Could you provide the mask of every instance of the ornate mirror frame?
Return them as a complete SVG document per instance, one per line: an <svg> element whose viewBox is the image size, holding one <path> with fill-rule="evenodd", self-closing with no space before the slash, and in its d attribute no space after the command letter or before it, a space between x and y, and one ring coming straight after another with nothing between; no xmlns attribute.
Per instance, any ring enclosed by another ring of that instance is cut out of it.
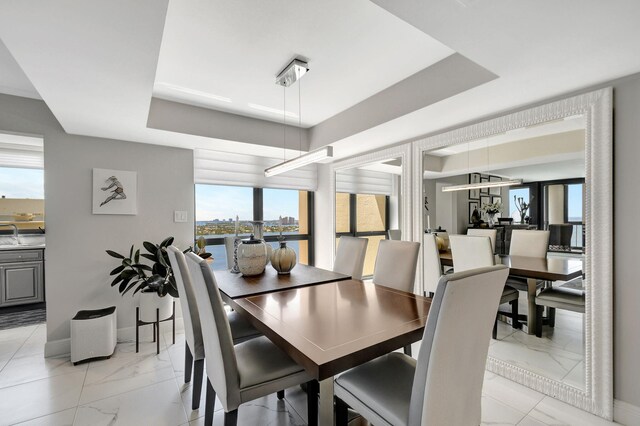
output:
<svg viewBox="0 0 640 426"><path fill-rule="evenodd" d="M335 243L336 225L335 210L336 172L365 165L370 163L401 158L403 167L401 179L402 194L403 194L401 201L402 215L400 218L400 228L402 231L402 239L410 241L413 233L412 228L412 206L413 193L411 189L412 177L411 142L376 151L370 152L334 162L330 164L330 175L329 190L331 194L330 209L332 216L332 229L334 241L331 245L332 249L331 256L332 265L335 258L336 245Z"/></svg>
<svg viewBox="0 0 640 426"><path fill-rule="evenodd" d="M586 230L585 273L586 301L584 327L585 355L585 390L581 390L521 368L492 357L488 358L487 366L488 370L562 401L610 420L613 415L613 240L611 229L613 221L613 152L612 129L612 88L606 88L510 114L412 142L413 172L413 201L422 198L422 164L423 152L490 136L526 126L534 125L584 113L586 120L585 160L586 169L585 222ZM424 225L421 202L413 202L414 241L422 242ZM421 255L418 267L418 280L422 284L423 262Z"/></svg>

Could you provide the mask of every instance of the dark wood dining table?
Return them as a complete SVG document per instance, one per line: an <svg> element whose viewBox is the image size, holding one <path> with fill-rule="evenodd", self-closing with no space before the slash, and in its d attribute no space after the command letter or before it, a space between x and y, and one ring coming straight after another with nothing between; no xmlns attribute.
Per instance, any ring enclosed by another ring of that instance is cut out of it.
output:
<svg viewBox="0 0 640 426"><path fill-rule="evenodd" d="M293 270L288 274L279 275L271 265L267 265L263 273L255 276L244 276L239 273L232 273L228 270L215 270L213 271L222 296L226 303L235 298L251 296L294 288L302 287L330 282L350 279L351 277L347 275L315 267L302 264L297 264Z"/></svg>
<svg viewBox="0 0 640 426"><path fill-rule="evenodd" d="M422 339L432 299L357 280L343 280L312 286L300 287L240 298L230 299L230 306L250 320L252 324L302 366L320 383L320 400L319 419L321 425L334 425L333 397L334 375Z"/></svg>
<svg viewBox="0 0 640 426"><path fill-rule="evenodd" d="M545 258L538 258L522 256L496 255L495 260L496 264L504 264L510 268L510 275L526 278L527 284L528 305L527 320L527 334L535 334L536 314L536 310L535 299L538 280L553 281L567 281L582 276L583 263L581 259L571 257L559 256L553 256ZM453 258L450 250L445 251L441 251L439 256L442 265L447 266L454 266Z"/></svg>

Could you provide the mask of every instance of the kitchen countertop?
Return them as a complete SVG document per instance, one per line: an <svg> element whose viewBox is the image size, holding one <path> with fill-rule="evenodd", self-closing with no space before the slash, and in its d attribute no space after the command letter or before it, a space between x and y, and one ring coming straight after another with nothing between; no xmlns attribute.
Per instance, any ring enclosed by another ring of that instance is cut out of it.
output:
<svg viewBox="0 0 640 426"><path fill-rule="evenodd" d="M39 249L45 249L45 244L29 245L10 245L6 244L8 245L0 245L0 251L17 250Z"/></svg>

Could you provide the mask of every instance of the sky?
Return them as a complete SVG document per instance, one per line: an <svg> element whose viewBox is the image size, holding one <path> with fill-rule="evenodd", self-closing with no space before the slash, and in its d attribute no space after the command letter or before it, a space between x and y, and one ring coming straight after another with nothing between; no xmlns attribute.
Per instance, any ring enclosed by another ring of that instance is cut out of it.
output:
<svg viewBox="0 0 640 426"><path fill-rule="evenodd" d="M41 169L28 169L0 167L0 196L4 196L7 198L19 198L44 199L44 171Z"/></svg>
<svg viewBox="0 0 640 426"><path fill-rule="evenodd" d="M196 187L196 221L204 221L216 219L225 219L234 218L237 214L241 220L252 220L253 214L253 188L212 185L198 185ZM264 189L263 194L263 220L276 220L281 216L285 217L290 216L298 219L298 204L299 192L295 190Z"/></svg>
<svg viewBox="0 0 640 426"><path fill-rule="evenodd" d="M568 186L568 219L571 221L578 221L582 220L582 184L572 184ZM522 197L527 201L529 198L529 188L518 188L509 190L510 197L509 201L509 212L504 212L503 210L503 216L507 215L511 212L510 218L511 216L517 223L520 219L519 213L516 208L513 196ZM526 213L530 215L531 211L530 210Z"/></svg>

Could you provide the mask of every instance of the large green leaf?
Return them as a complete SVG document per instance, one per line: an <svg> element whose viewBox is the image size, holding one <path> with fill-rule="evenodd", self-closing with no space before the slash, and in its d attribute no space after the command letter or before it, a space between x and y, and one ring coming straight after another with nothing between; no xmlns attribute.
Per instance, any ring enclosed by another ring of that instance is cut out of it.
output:
<svg viewBox="0 0 640 426"><path fill-rule="evenodd" d="M154 274L164 278L165 277L167 276L167 268L160 263L155 263L153 266L152 271Z"/></svg>
<svg viewBox="0 0 640 426"><path fill-rule="evenodd" d="M112 281L111 286L112 287L116 285L116 284L122 280L122 277L119 275Z"/></svg>
<svg viewBox="0 0 640 426"><path fill-rule="evenodd" d="M147 283L146 281L142 281L134 291L133 294L134 295L140 291L147 287Z"/></svg>
<svg viewBox="0 0 640 426"><path fill-rule="evenodd" d="M129 258L132 258L133 256L134 249L134 245L132 245L130 249Z"/></svg>
<svg viewBox="0 0 640 426"><path fill-rule="evenodd" d="M160 247L164 247L165 248L172 244L174 240L174 237L167 237L165 240L164 239L160 245Z"/></svg>
<svg viewBox="0 0 640 426"><path fill-rule="evenodd" d="M138 275L137 271L131 269L127 269L127 270L122 271L121 275L124 279L129 278L131 278Z"/></svg>
<svg viewBox="0 0 640 426"><path fill-rule="evenodd" d="M125 278L119 286L119 292L123 294L126 288L127 284L131 281L131 277L127 277L129 278Z"/></svg>
<svg viewBox="0 0 640 426"><path fill-rule="evenodd" d="M163 265L163 266L168 267L168 264L167 259L165 259L162 248L159 248L156 253L157 261L158 262Z"/></svg>
<svg viewBox="0 0 640 426"><path fill-rule="evenodd" d="M110 274L111 276L119 274L125 269L125 265L120 265L111 271Z"/></svg>
<svg viewBox="0 0 640 426"><path fill-rule="evenodd" d="M134 259L134 263L139 263L140 255L140 251L139 249L135 252L134 256L133 261Z"/></svg>
<svg viewBox="0 0 640 426"><path fill-rule="evenodd" d="M150 242L146 241L142 243L144 247L149 253L154 254L155 254L158 248L159 247L154 244Z"/></svg>
<svg viewBox="0 0 640 426"><path fill-rule="evenodd" d="M156 254L150 254L144 253L140 255L147 259L153 261L151 262L156 262L157 258L155 255Z"/></svg>
<svg viewBox="0 0 640 426"><path fill-rule="evenodd" d="M151 272L152 270L152 268L145 264L141 264L138 263L130 265L133 266L131 267L138 269Z"/></svg>
<svg viewBox="0 0 640 426"><path fill-rule="evenodd" d="M110 250L106 250L106 253L115 258L120 259L124 259L124 256L114 251Z"/></svg>

